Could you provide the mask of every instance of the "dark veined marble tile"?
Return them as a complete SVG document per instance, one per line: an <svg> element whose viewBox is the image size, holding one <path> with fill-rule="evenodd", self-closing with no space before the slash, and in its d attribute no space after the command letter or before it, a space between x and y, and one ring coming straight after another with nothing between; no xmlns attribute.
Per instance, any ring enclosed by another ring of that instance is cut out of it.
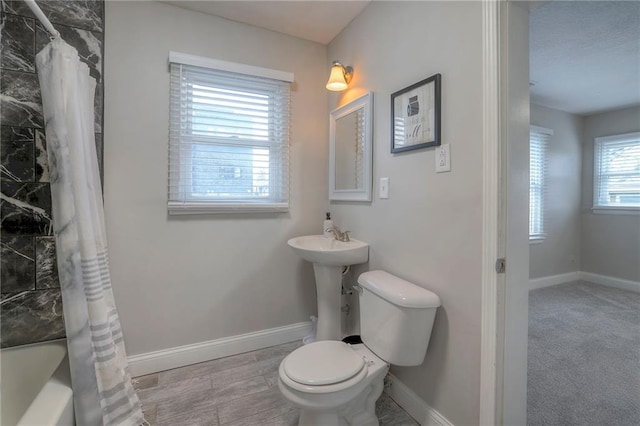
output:
<svg viewBox="0 0 640 426"><path fill-rule="evenodd" d="M72 46L76 49L81 60L89 66L91 76L95 78L97 82L101 82L102 68L102 34L89 31L82 29L61 25L55 27L60 33L65 42ZM48 33L40 23L36 23L36 52L40 52L50 41Z"/></svg>
<svg viewBox="0 0 640 426"><path fill-rule="evenodd" d="M2 141L7 140L11 140L17 142L33 142L34 136L34 132L32 128L6 126L2 125L0 132L0 137Z"/></svg>
<svg viewBox="0 0 640 426"><path fill-rule="evenodd" d="M19 183L2 181L0 185L1 192L0 207L0 227L3 235L53 235L51 208L51 193L49 183Z"/></svg>
<svg viewBox="0 0 640 426"><path fill-rule="evenodd" d="M101 32L103 31L104 4L104 0L86 0L82 1L74 0L38 0L38 4L44 13L53 24L61 24ZM5 12L26 16L33 17L34 15L22 0L13 0L11 1L5 1Z"/></svg>
<svg viewBox="0 0 640 426"><path fill-rule="evenodd" d="M103 112L104 108L103 83L98 83L96 87L94 102L94 119L95 124L94 131L101 134L102 130Z"/></svg>
<svg viewBox="0 0 640 426"><path fill-rule="evenodd" d="M34 180L34 130L30 128L21 128L9 126L1 126L0 133L0 177L4 180L10 180L18 182L30 182Z"/></svg>
<svg viewBox="0 0 640 426"><path fill-rule="evenodd" d="M3 235L0 239L0 293L14 293L35 289L35 267L34 269L35 258L34 241L32 237L24 237L18 236L12 237Z"/></svg>
<svg viewBox="0 0 640 426"><path fill-rule="evenodd" d="M43 118L39 82L36 74L13 71L3 70L0 80L0 90L2 94L0 101L0 120L3 125L8 125L20 127L35 127L39 128L43 127Z"/></svg>
<svg viewBox="0 0 640 426"><path fill-rule="evenodd" d="M49 170L47 154L46 143L46 138L45 134L42 130L36 129L35 132L35 148L34 152L35 160L35 182L50 182Z"/></svg>
<svg viewBox="0 0 640 426"><path fill-rule="evenodd" d="M3 22L2 35L0 42L0 67L6 70L14 70L35 73L35 19L5 13L2 17Z"/></svg>
<svg viewBox="0 0 640 426"><path fill-rule="evenodd" d="M55 237L35 237L35 261L36 289L56 288L60 287L58 275L57 264Z"/></svg>
<svg viewBox="0 0 640 426"><path fill-rule="evenodd" d="M5 297L0 303L0 344L3 348L63 338L65 336L62 303L60 289L28 291Z"/></svg>

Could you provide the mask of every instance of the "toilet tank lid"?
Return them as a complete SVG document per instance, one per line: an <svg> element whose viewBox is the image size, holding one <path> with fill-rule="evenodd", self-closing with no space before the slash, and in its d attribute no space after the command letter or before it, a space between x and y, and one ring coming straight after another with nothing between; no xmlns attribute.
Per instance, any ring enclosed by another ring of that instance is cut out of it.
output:
<svg viewBox="0 0 640 426"><path fill-rule="evenodd" d="M434 293L407 281L381 270L364 272L358 277L358 283L364 288L398 306L413 308L435 308L441 305L439 297Z"/></svg>

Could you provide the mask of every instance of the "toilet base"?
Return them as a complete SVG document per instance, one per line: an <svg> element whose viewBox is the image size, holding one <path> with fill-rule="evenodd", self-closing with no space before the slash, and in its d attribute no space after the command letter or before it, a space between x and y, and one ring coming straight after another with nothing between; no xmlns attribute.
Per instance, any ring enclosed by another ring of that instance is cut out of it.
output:
<svg viewBox="0 0 640 426"><path fill-rule="evenodd" d="M379 422L375 412L375 405L383 390L384 386L384 374L382 376L373 380L366 388L362 390L358 396L348 403L329 411L319 411L301 408L298 426L378 426Z"/></svg>
<svg viewBox="0 0 640 426"><path fill-rule="evenodd" d="M301 408L298 425L301 426L311 425L316 426L345 426L349 424L344 421L340 419L337 413L333 412L330 413L326 412L318 412L307 410L302 410Z"/></svg>

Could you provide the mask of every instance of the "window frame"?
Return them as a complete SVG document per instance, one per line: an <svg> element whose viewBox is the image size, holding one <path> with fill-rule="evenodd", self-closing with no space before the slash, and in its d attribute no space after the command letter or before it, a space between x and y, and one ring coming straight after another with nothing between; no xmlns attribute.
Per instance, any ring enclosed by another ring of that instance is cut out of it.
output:
<svg viewBox="0 0 640 426"><path fill-rule="evenodd" d="M542 158L540 163L541 167L540 173L542 180L539 190L540 192L540 209L539 214L540 232L532 234L531 231L531 210L529 213L529 240L530 244L540 244L546 239L547 235L545 232L545 214L546 182L547 177L546 174L548 159L549 142L554 133L552 129L545 128L540 126L530 125L529 140L529 163L530 171L529 175L531 178L531 152L532 134L535 133L547 135L542 152ZM532 187L530 178L529 185L529 209L531 209L531 199Z"/></svg>
<svg viewBox="0 0 640 426"><path fill-rule="evenodd" d="M282 166L269 172L280 174L280 180L269 177L269 198L240 198L236 200L231 197L200 199L182 188L183 182L193 187L193 178L191 168L185 167L194 159L189 154L197 143L193 135L186 136L172 127L169 134L169 182L167 206L169 215L184 214L247 213L273 213L289 211L289 184L288 180L289 162L289 135L275 150L269 142L273 140L271 133L267 141L238 142L237 146L247 145L255 148L259 146L268 149L270 165L277 163ZM213 72L222 72L240 74L245 76L273 80L291 84L294 80L293 73L208 58L172 51L169 55L170 74L173 65L196 67L209 69ZM178 121L180 117L175 117L174 100L176 84L172 76L170 83L171 94L169 117L170 127ZM273 115L273 99L286 100L290 105L290 88L285 98L269 98L268 114ZM290 134L290 118L286 118L283 129ZM189 145L184 152L180 151L183 143ZM177 86L177 92L181 93L182 86ZM185 137L191 138L191 140L183 142ZM277 129L269 128L270 133ZM177 153L170 151L177 149ZM185 152L189 157L185 159Z"/></svg>
<svg viewBox="0 0 640 426"><path fill-rule="evenodd" d="M614 142L619 142L627 140L633 140L637 141L640 147L640 132L632 132L630 133L620 134L594 138L593 153L594 157L593 164L593 172L592 205L591 209L594 214L610 214L633 215L640 215L640 206L624 206L606 205L596 204L600 198L599 190L601 189L599 182L601 174L599 174L601 157L600 159L601 150L598 148L603 144Z"/></svg>

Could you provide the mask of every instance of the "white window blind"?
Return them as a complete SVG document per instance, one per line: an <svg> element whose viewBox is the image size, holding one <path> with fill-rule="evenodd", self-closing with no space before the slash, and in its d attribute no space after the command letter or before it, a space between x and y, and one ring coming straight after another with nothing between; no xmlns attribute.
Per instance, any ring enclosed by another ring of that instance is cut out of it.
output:
<svg viewBox="0 0 640 426"><path fill-rule="evenodd" d="M601 209L640 210L640 133L625 134L599 138L595 139L594 150L594 198L593 205L594 209Z"/></svg>
<svg viewBox="0 0 640 426"><path fill-rule="evenodd" d="M544 204L546 191L545 182L547 163L547 151L549 140L554 131L536 126L531 126L530 135L530 183L529 216L529 236L530 240L541 240L545 238L544 227Z"/></svg>
<svg viewBox="0 0 640 426"><path fill-rule="evenodd" d="M176 62L173 55L170 64L170 120L168 209L170 214L234 212L287 211L289 186L289 130L290 82L286 81ZM244 71L247 67L238 64L238 68ZM203 62L186 61L199 64Z"/></svg>

